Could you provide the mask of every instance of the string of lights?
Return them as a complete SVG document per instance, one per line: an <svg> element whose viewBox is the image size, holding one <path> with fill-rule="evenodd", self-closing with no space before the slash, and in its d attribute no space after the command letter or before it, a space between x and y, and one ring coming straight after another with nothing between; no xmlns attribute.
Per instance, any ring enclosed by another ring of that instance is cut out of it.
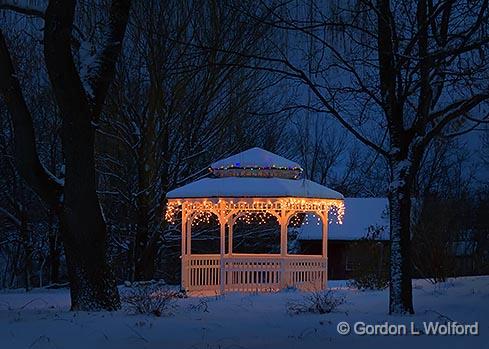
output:
<svg viewBox="0 0 489 349"><path fill-rule="evenodd" d="M185 212L188 216L193 214L193 224L205 222L209 223L213 214L218 218L235 216L237 221L243 222L249 224L253 223L264 224L270 219L280 217L286 213L290 218L289 224L294 226L298 226L302 224L311 224L310 219L314 220L317 225L321 224L320 215L329 214L329 222L341 224L344 213L344 205L342 200L326 199L308 199L286 198L280 198L273 200L268 199L264 200L257 199L235 202L234 200L220 199L216 201L210 199L194 200L169 200L167 206L165 218L169 223L175 223L177 217L181 212ZM307 212L311 212L311 214L303 214Z"/></svg>

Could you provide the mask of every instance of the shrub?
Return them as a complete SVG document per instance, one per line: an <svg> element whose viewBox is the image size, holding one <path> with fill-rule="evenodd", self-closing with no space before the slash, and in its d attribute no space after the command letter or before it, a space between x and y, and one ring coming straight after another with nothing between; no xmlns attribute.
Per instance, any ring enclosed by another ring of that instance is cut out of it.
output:
<svg viewBox="0 0 489 349"><path fill-rule="evenodd" d="M123 293L122 298L123 304L123 308L130 313L135 314L146 314L158 316L166 316L171 315L172 304L176 298L181 298L181 293L170 289L156 286L154 285L148 284L146 285L138 285Z"/></svg>
<svg viewBox="0 0 489 349"><path fill-rule="evenodd" d="M331 290L325 291L319 291L313 292L304 297L301 301L295 302L289 302L287 305L287 312L292 315L304 313L310 313L323 314L330 313L336 310L336 308L345 302L345 298L338 296Z"/></svg>

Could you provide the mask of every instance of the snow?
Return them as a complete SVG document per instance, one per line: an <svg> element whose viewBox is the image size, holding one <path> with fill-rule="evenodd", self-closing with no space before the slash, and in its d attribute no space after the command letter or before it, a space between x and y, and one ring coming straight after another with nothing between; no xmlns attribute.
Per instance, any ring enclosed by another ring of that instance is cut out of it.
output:
<svg viewBox="0 0 489 349"><path fill-rule="evenodd" d="M268 178L258 177L222 177L220 178L204 178L188 184L167 193L167 198L215 198L224 197L229 198L252 197L289 197L312 198L339 199L343 199L343 195L331 189L309 180L301 179Z"/></svg>
<svg viewBox="0 0 489 349"><path fill-rule="evenodd" d="M299 301L305 294L290 290L274 294L230 294L220 297L178 299L174 304L173 315L165 317L157 317L146 315L129 315L122 311L112 312L69 312L69 295L67 290L35 290L31 292L0 292L0 348L67 348L74 349L96 348L119 349L203 348L207 349L222 348L279 348L283 349L302 348L397 348L489 348L489 276L451 279L445 283L433 285L423 280L415 280L413 289L416 315L401 317L387 315L388 305L388 291L359 291L348 287L342 282L330 282L329 286L338 294L345 297L346 303L340 306L335 313L321 315L317 314L287 315L286 303ZM413 321L417 329L423 328L423 321L447 322L454 321L464 324L478 322L479 336L382 336L338 335L336 328L340 321L345 321L352 325L359 321L369 324L409 324ZM207 303L207 311L197 305Z"/></svg>
<svg viewBox="0 0 489 349"><path fill-rule="evenodd" d="M382 240L389 240L389 234L388 198L344 198L345 209L345 213L341 224L337 224L334 220L329 225L328 236L328 240L357 240L365 237L371 228L380 232L379 236L375 239ZM322 234L320 227L315 224L302 225L298 230L298 240L322 240ZM310 218L309 222L315 222L315 218Z"/></svg>
<svg viewBox="0 0 489 349"><path fill-rule="evenodd" d="M242 168L273 168L273 167L294 169L301 168L299 164L280 156L260 148L255 147L213 163L209 166L213 169L233 167Z"/></svg>

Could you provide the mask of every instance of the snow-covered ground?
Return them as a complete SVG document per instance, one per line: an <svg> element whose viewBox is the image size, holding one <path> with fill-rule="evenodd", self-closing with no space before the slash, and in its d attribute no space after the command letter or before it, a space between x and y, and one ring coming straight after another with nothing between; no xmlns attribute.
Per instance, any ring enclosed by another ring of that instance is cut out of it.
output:
<svg viewBox="0 0 489 349"><path fill-rule="evenodd" d="M346 303L340 306L336 313L321 315L315 314L287 315L286 304L301 299L305 294L297 291L286 291L275 294L231 294L221 297L179 299L175 302L172 316L162 317L139 315L130 315L122 311L110 313L69 312L69 295L67 290L35 290L27 294L20 291L0 292L0 348L10 349L21 348L81 348L85 349L104 348L122 349L127 348L184 348L207 349L230 348L385 348L489 348L489 277L470 277L454 279L435 286L425 281L415 281L414 296L416 315L401 318L387 315L388 301L387 291L374 291L364 292L347 288L341 283L330 282L330 286L346 298ZM338 335L337 324L344 320L352 326L360 321L366 324L406 324L409 328L412 321L418 330L423 328L423 320L444 323L451 321L467 324L478 322L479 336L429 336L425 335L383 336Z"/></svg>

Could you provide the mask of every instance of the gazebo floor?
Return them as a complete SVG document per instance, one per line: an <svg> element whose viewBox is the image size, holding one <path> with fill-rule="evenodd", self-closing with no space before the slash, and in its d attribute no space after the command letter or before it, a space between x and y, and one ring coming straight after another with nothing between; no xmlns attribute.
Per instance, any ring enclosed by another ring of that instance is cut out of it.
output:
<svg viewBox="0 0 489 349"><path fill-rule="evenodd" d="M183 288L191 295L213 295L228 292L275 292L285 288L292 287L304 290L315 291L325 289L327 285L327 258L319 255L294 255L262 254L226 254L221 258L220 254L184 255L182 262L183 266Z"/></svg>

